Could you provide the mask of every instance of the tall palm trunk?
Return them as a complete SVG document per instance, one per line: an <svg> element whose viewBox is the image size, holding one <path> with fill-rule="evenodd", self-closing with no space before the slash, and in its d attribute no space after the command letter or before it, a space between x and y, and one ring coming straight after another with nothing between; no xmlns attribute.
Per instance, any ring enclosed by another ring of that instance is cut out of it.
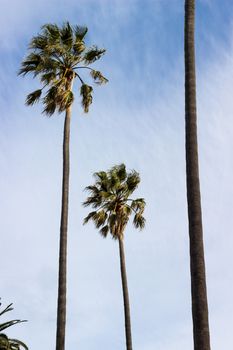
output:
<svg viewBox="0 0 233 350"><path fill-rule="evenodd" d="M194 26L195 28L195 0L185 0L185 114L186 136L186 168L187 190L188 211L189 225L190 251L191 284L192 306L193 328L194 350L210 350L210 343L208 317L208 310L206 285L204 253L203 238L200 190L199 178L198 155L196 114L196 88L195 65Z"/></svg>
<svg viewBox="0 0 233 350"><path fill-rule="evenodd" d="M124 307L125 323L126 346L126 350L132 350L132 345L131 328L130 313L129 296L127 282L126 264L125 262L124 245L123 238L121 237L117 240L119 240L120 263L121 271L122 286L123 292Z"/></svg>
<svg viewBox="0 0 233 350"><path fill-rule="evenodd" d="M56 350L64 350L65 346L65 336L66 314L66 282L67 260L67 237L68 215L69 184L69 171L70 166L69 153L70 131L71 110L71 106L67 108L66 113L64 126L63 145L63 168L62 191L62 205L61 212L60 235L59 265L58 292L57 315L57 323L56 346Z"/></svg>

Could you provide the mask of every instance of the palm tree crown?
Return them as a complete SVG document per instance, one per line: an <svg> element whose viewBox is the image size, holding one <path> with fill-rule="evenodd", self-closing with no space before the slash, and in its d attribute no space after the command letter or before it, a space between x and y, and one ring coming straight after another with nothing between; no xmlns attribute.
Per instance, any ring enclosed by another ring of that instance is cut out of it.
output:
<svg viewBox="0 0 233 350"><path fill-rule="evenodd" d="M71 105L74 100L74 96L72 91L73 79L78 78L81 83L80 92L82 99L82 104L84 112L88 112L89 106L92 102L92 92L93 88L85 83L79 74L84 67L89 70L94 81L98 84L106 83L108 80L103 76L101 72L93 69L87 66L100 58L105 53L105 49L100 49L96 46L87 48L84 41L84 38L87 32L87 27L71 26L67 21L61 28L55 24L47 24L42 27L40 34L32 38L29 47L30 52L22 63L19 74L24 76L29 73L39 77L42 84L42 88L32 92L26 97L26 105L32 105L41 99L44 106L43 112L49 116L53 115L56 111L60 113L64 111ZM42 93L45 88L44 96L42 98Z"/></svg>
<svg viewBox="0 0 233 350"><path fill-rule="evenodd" d="M26 322L26 320L23 320L15 319L13 320L7 321L3 323L0 323L0 349L3 350L20 350L23 348L24 350L28 350L28 348L25 343L17 339L8 338L8 336L1 332L7 328L22 322ZM9 304L6 308L1 311L0 312L0 316L1 316L8 312L13 310L12 304ZM0 305L1 307L1 303L0 301Z"/></svg>
<svg viewBox="0 0 233 350"><path fill-rule="evenodd" d="M129 198L135 190L140 182L139 174L133 170L127 174L125 166L126 165L122 164L121 165L112 167L108 172L101 171L94 174L96 180L95 185L86 187L86 190L89 191L90 195L83 204L85 206L91 206L96 210L89 213L89 214L84 220L84 225L90 220L92 220L102 236L105 237L110 233L114 239L122 239L123 235L124 229L132 213L133 213L133 223L136 228L142 229L145 225L145 219L143 216L145 205L145 201L143 198L133 199Z"/></svg>

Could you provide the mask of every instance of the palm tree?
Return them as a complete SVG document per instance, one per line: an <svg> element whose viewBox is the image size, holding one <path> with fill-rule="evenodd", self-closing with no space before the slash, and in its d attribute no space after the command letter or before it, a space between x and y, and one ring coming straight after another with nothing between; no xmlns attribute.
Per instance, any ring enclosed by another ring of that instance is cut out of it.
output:
<svg viewBox="0 0 233 350"><path fill-rule="evenodd" d="M96 181L94 185L86 187L86 189L90 194L89 196L83 204L85 206L92 206L95 210L89 213L87 217L83 220L85 225L89 220L93 221L96 227L104 238L106 238L109 232L114 239L118 240L119 246L120 262L123 296L124 306L125 324L126 346L127 350L132 350L131 324L130 319L130 310L125 258L124 247L124 231L131 215L133 212L133 223L136 228L142 229L145 225L145 219L143 216L145 205L145 201L143 198L135 199L131 199L130 197L137 187L140 182L140 178L138 173L134 171L127 173L124 164L111 168L108 172L101 171L94 174Z"/></svg>
<svg viewBox="0 0 233 350"><path fill-rule="evenodd" d="M197 131L196 114L196 89L195 66L195 53L194 36L195 14L195 0L185 0L185 116L186 138L186 169L187 191L188 212L189 224L190 252L191 284L192 306L193 326L194 350L210 350L209 324L208 321L208 309L205 272L204 247L203 242L202 217L201 206L198 159Z"/></svg>
<svg viewBox="0 0 233 350"><path fill-rule="evenodd" d="M98 84L106 83L107 79L103 77L100 71L92 69L88 65L96 61L105 53L105 49L100 49L96 46L87 48L84 41L84 38L87 32L87 27L71 26L68 22L59 27L55 24L47 24L42 27L41 33L32 38L29 47L30 52L27 57L23 60L19 74L24 76L29 73L33 74L34 78L38 76L43 87L29 94L26 99L26 105L30 106L41 100L44 106L43 112L50 117L56 112L60 113L65 112L65 118L63 140L63 166L62 189L62 197L60 233L59 268L58 291L57 320L56 350L64 350L65 344L66 302L66 276L67 254L67 237L68 215L69 179L69 149L71 108L74 100L73 85L77 77L81 84L80 91L84 112L88 112L89 106L92 102L92 87L85 83L80 74L84 69L88 69L94 81ZM45 92L42 98L43 90Z"/></svg>
<svg viewBox="0 0 233 350"><path fill-rule="evenodd" d="M27 321L23 320L15 319L17 320L12 320L4 322L5 323L0 323L0 350L20 350L23 348L24 350L28 350L28 348L25 343L17 339L8 338L6 334L2 333L2 331L9 327L10 327L19 323L25 322ZM13 310L12 303L6 307L6 308L1 311L0 312L0 316L1 316L8 312ZM0 305L1 307L1 302Z"/></svg>

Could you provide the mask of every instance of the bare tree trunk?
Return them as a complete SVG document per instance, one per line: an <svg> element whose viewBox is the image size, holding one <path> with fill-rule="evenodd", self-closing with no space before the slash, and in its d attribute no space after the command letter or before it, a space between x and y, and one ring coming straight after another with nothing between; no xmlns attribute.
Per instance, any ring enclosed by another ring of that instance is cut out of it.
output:
<svg viewBox="0 0 233 350"><path fill-rule="evenodd" d="M67 262L67 238L68 216L68 210L69 188L69 170L70 166L69 155L70 129L71 111L71 107L68 107L66 111L65 121L64 125L63 148L63 167L62 190L62 205L61 212L60 235L59 265L58 293L57 314L57 322L56 345L56 350L65 350L65 337L66 315L66 284Z"/></svg>
<svg viewBox="0 0 233 350"><path fill-rule="evenodd" d="M210 350L209 324L208 321L208 309L205 272L204 249L203 241L202 220L199 175L197 135L196 112L196 88L195 65L195 51L194 38L195 16L195 0L185 0L185 114L186 136L186 168L187 190L188 211L189 225L190 251L191 284L192 306L194 350Z"/></svg>
<svg viewBox="0 0 233 350"><path fill-rule="evenodd" d="M119 245L120 259L121 275L122 283L123 295L124 305L125 325L126 345L126 349L128 350L132 350L132 345L131 328L130 313L129 296L127 282L126 264L125 261L124 247L123 238L119 238Z"/></svg>

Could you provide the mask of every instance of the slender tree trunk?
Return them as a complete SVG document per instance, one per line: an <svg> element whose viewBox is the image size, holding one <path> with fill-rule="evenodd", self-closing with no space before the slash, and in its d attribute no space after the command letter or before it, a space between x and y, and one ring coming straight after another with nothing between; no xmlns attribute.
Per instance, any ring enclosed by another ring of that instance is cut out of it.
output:
<svg viewBox="0 0 233 350"><path fill-rule="evenodd" d="M199 178L198 155L197 135L196 112L196 88L195 65L195 51L194 38L195 16L195 0L185 0L185 114L186 136L186 168L187 190L188 211L189 225L190 251L191 284L192 306L194 350L210 350L209 324L208 321L208 309L205 272L204 250L203 241L201 203Z"/></svg>
<svg viewBox="0 0 233 350"><path fill-rule="evenodd" d="M126 349L128 350L132 350L132 345L131 328L130 313L129 296L127 282L126 264L125 262L124 245L123 238L119 238L119 245L120 259L121 275L122 283L123 295L124 305L125 325L126 345Z"/></svg>
<svg viewBox="0 0 233 350"><path fill-rule="evenodd" d="M56 350L65 350L65 337L66 315L66 282L67 260L67 237L68 215L69 184L69 170L70 166L69 162L69 153L70 131L71 107L68 107L66 111L65 121L64 125L63 148L63 167L62 190L62 205L61 212L60 235L59 265L58 292L57 315L57 323L56 346Z"/></svg>

